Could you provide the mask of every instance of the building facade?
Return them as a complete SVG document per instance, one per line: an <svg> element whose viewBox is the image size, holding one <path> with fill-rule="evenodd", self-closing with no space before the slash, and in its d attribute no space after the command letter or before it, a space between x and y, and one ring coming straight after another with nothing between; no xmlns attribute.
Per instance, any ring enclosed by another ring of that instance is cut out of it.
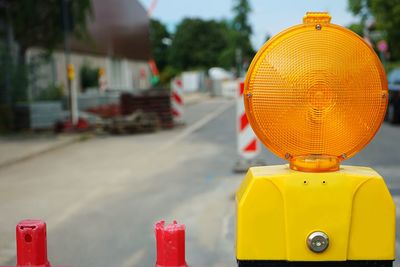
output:
<svg viewBox="0 0 400 267"><path fill-rule="evenodd" d="M138 89L145 89L150 87L151 71L148 64L150 56L149 25L149 19L146 11L137 0L92 0L92 14L88 28L90 35L90 40L86 41L71 40L70 63L74 65L75 71L74 87L81 93L85 91L83 67L97 74L100 81L98 89L131 91ZM66 95L67 92L66 56L62 48L54 51L50 57L42 60L43 50L39 47L32 47L27 52L27 60L33 67L31 71L31 83L30 94L33 98L38 95L40 91L52 84L62 87Z"/></svg>

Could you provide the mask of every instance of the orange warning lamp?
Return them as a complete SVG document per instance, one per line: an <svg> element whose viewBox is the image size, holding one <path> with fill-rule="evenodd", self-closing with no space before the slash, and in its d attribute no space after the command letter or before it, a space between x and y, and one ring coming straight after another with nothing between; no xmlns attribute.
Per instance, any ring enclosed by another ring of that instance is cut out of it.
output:
<svg viewBox="0 0 400 267"><path fill-rule="evenodd" d="M340 162L353 156L369 143L379 128L384 118L388 100L387 83L383 67L372 48L362 39L350 30L330 23L331 17L326 13L307 13L303 20L303 24L289 28L269 40L259 51L253 60L249 69L245 85L245 106L247 115L256 135L270 150L280 157L289 161L291 169L304 171L317 172L338 170Z"/></svg>
<svg viewBox="0 0 400 267"><path fill-rule="evenodd" d="M260 50L252 61L245 81L244 100L247 117L257 136L276 155L289 161L289 165L259 166L250 168L236 194L236 257L239 267L282 266L289 267L319 266L362 267L370 266L392 267L395 256L395 244L396 212L393 200L382 176L369 167L339 165L342 161L353 156L368 144L378 130L385 115L388 98L387 83L382 65L371 47L362 39L350 30L330 23L331 16L327 13L307 13L302 24L289 28L269 40Z"/></svg>

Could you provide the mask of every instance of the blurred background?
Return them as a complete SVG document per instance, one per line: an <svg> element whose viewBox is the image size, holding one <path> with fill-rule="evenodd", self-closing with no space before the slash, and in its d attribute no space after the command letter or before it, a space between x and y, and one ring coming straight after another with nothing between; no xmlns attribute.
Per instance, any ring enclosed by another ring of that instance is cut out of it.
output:
<svg viewBox="0 0 400 267"><path fill-rule="evenodd" d="M154 223L162 219L173 220L186 224L187 260L192 267L235 266L234 243L234 194L244 176L237 163L247 163L240 151L236 98L239 86L255 53L271 36L292 25L299 24L307 11L329 11L333 22L352 29L376 50L388 74L390 97L386 121L371 144L346 164L372 166L384 176L396 202L400 202L400 148L398 123L400 118L400 1L376 0L285 0L277 1L243 0L193 1L173 0L0 0L0 265L15 265L15 224L23 218L40 218L46 220L48 227L49 258L54 265L111 267L155 266ZM280 164L285 162L258 145L254 163Z"/></svg>

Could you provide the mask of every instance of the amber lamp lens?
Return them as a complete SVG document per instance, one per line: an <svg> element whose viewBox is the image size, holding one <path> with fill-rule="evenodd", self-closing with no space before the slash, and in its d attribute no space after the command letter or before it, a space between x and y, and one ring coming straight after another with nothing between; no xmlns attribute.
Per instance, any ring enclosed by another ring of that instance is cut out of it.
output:
<svg viewBox="0 0 400 267"><path fill-rule="evenodd" d="M311 170L320 166L327 170L335 170L338 166L329 166L351 157L367 145L378 130L384 118L387 105L387 83L383 67L372 48L357 35L348 29L330 23L330 16L326 13L309 13L305 16L303 24L287 29L271 39L262 47L253 60L246 77L244 101L248 118L258 138L273 152L280 157L291 161L300 168L310 166Z"/></svg>

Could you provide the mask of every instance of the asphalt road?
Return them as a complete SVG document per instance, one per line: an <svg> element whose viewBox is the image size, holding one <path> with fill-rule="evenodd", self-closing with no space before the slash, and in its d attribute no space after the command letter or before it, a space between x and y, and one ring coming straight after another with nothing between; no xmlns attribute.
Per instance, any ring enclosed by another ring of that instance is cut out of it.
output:
<svg viewBox="0 0 400 267"><path fill-rule="evenodd" d="M68 266L105 267L154 266L155 260L153 224L162 219L169 221L175 219L187 225L187 259L191 266L228 266L234 264L233 243L226 241L233 236L231 224L234 212L233 194L241 178L232 176L232 168L235 162L235 134L233 101L215 99L190 106L186 114L187 126L169 131L131 136L110 136L94 139L67 147L0 170L0 215L0 237L0 264L14 265L14 226L21 218L41 218L47 221L49 256L52 264Z"/></svg>
<svg viewBox="0 0 400 267"><path fill-rule="evenodd" d="M186 224L186 250L188 263L193 267L235 266L234 245L234 193L243 176L233 174L232 169L236 161L235 110L232 100L213 99L188 107L186 114L187 125L177 129L150 134L99 137L48 153L0 170L0 215L0 265L15 265L14 226L22 218L41 218L47 221L49 257L53 265L84 267L146 267L155 265L155 246L153 226L156 221L164 219L170 222L174 219ZM396 202L400 204L400 141L400 128L384 124L377 136L368 147L346 164L373 166L385 177ZM281 164L281 160L264 150L261 157L269 164Z"/></svg>

